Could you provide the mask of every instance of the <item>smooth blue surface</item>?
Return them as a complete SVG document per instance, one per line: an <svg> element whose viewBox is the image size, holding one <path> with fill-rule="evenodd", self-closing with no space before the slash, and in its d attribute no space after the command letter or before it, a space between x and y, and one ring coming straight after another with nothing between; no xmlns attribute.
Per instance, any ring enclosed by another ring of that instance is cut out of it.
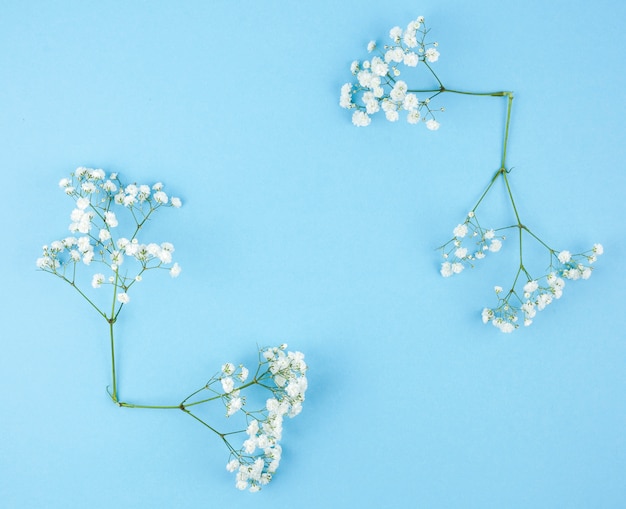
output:
<svg viewBox="0 0 626 509"><path fill-rule="evenodd" d="M618 508L626 501L626 353L623 256L625 249L625 99L623 1L427 2L332 1L90 2L3 2L0 7L0 147L3 290L0 294L3 327L0 363L0 506L10 508L261 507ZM257 345L285 342L305 352L310 366L310 388L303 413L285 425L284 458L275 480L259 494L239 493L226 469L227 451L214 436L177 412L117 409L105 395L110 376L106 328L68 286L34 268L42 244L64 236L72 203L57 189L57 181L79 165L101 167L134 181L162 181L186 202L181 211L166 210L152 227L155 236L174 243L183 272L178 280L154 277L137 291L119 326L120 391L124 399L176 401L201 384L225 361L251 361ZM562 299L540 314L532 327L506 336L480 322L480 309L493 303L492 286L512 276L515 245L458 278L441 279L435 247L449 238L498 165L505 103L497 99L442 97L446 109L439 132L376 118L366 130L352 127L349 113L338 107L339 87L350 79L349 62L366 57L365 45L421 14L425 15L442 55L435 68L447 87L516 91L509 154L518 204L526 221L556 245L576 251L601 241L607 249L590 280L569 284Z"/></svg>

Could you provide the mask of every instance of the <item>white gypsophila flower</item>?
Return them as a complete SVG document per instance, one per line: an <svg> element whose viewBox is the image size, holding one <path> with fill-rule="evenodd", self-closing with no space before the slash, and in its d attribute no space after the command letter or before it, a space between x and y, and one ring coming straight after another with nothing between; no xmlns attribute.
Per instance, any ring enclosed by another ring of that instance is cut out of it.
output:
<svg viewBox="0 0 626 509"><path fill-rule="evenodd" d="M229 376L228 376L221 379L221 383L223 390L225 393L229 393L233 391L234 387L234 380Z"/></svg>
<svg viewBox="0 0 626 509"><path fill-rule="evenodd" d="M372 83L374 76L369 70L362 70L357 73L357 79L359 83L362 87L369 88L373 88Z"/></svg>
<svg viewBox="0 0 626 509"><path fill-rule="evenodd" d="M162 182L156 182L152 187L153 190L156 191L161 191L163 187L163 186Z"/></svg>
<svg viewBox="0 0 626 509"><path fill-rule="evenodd" d="M419 58L417 54L413 52L407 52L403 57L403 64L409 67L415 67L417 66L419 62Z"/></svg>
<svg viewBox="0 0 626 509"><path fill-rule="evenodd" d="M370 115L375 113L379 111L380 107L378 101L374 99L366 103L366 113Z"/></svg>
<svg viewBox="0 0 626 509"><path fill-rule="evenodd" d="M161 249L157 255L157 256L161 262L167 264L171 263L172 259L172 255L170 251L165 250Z"/></svg>
<svg viewBox="0 0 626 509"><path fill-rule="evenodd" d="M419 101L415 94L411 93L409 93L405 95L403 102L403 108L408 111L416 110L419 106Z"/></svg>
<svg viewBox="0 0 626 509"><path fill-rule="evenodd" d="M83 254L82 260L85 265L90 265L90 264L93 259L95 255L93 250L92 250L84 253Z"/></svg>
<svg viewBox="0 0 626 509"><path fill-rule="evenodd" d="M110 211L106 211L108 212L105 212L105 223L110 227L117 227L119 223L114 212Z"/></svg>
<svg viewBox="0 0 626 509"><path fill-rule="evenodd" d="M154 193L154 199L159 203L163 204L167 204L169 200L167 194L162 191L158 191Z"/></svg>
<svg viewBox="0 0 626 509"><path fill-rule="evenodd" d="M71 184L71 180L67 178L63 178L58 182L59 187L63 188L67 188Z"/></svg>
<svg viewBox="0 0 626 509"><path fill-rule="evenodd" d="M453 235L458 238L462 238L466 236L468 232L468 228L467 224L463 223L465 224L458 224L453 230Z"/></svg>
<svg viewBox="0 0 626 509"><path fill-rule="evenodd" d="M117 191L117 187L115 183L114 184L111 180L107 180L102 186L103 190L104 190L108 192L113 193Z"/></svg>
<svg viewBox="0 0 626 509"><path fill-rule="evenodd" d="M389 37L396 43L400 42L402 35L402 30L400 27L396 26L391 29L389 33Z"/></svg>
<svg viewBox="0 0 626 509"><path fill-rule="evenodd" d="M506 333L510 333L514 331L515 327L513 323L504 321L500 321L497 326L502 331L500 332ZM496 325L496 321L491 322L495 324L493 325Z"/></svg>
<svg viewBox="0 0 626 509"><path fill-rule="evenodd" d="M176 261L172 267L171 266L170 273L171 277L173 277L174 278L179 276L182 270L180 266Z"/></svg>
<svg viewBox="0 0 626 509"><path fill-rule="evenodd" d="M52 268L54 265L53 261L50 257L46 256L38 258L37 258L36 262L36 266L41 269L43 269Z"/></svg>
<svg viewBox="0 0 626 509"><path fill-rule="evenodd" d="M243 400L239 397L235 397L230 400L227 405L227 416L229 417L233 415L241 409L243 405Z"/></svg>
<svg viewBox="0 0 626 509"><path fill-rule="evenodd" d="M461 247L460 247L456 249L454 254L457 258L462 259L466 257L468 252L467 248Z"/></svg>
<svg viewBox="0 0 626 509"><path fill-rule="evenodd" d="M238 460L234 459L230 461L229 462L226 466L227 471L232 473L240 467L240 464Z"/></svg>
<svg viewBox="0 0 626 509"><path fill-rule="evenodd" d="M70 215L70 219L74 222L78 223L85 214L84 210L79 208L75 208L77 209L73 209Z"/></svg>
<svg viewBox="0 0 626 509"><path fill-rule="evenodd" d="M432 119L431 119L427 121L426 122L426 127L430 130L434 131L439 129L440 125L436 120Z"/></svg>
<svg viewBox="0 0 626 509"><path fill-rule="evenodd" d="M392 100L399 102L403 101L408 89L407 83L401 80L398 80L394 85L389 95Z"/></svg>
<svg viewBox="0 0 626 509"><path fill-rule="evenodd" d="M494 238L495 236L495 231L492 229L491 229L487 231L483 234L484 239L489 240Z"/></svg>
<svg viewBox="0 0 626 509"><path fill-rule="evenodd" d="M171 253L175 251L174 245L172 243L168 242L162 242L160 246L162 250L167 251Z"/></svg>
<svg viewBox="0 0 626 509"><path fill-rule="evenodd" d="M571 257L571 253L569 251L565 250L563 251L561 251L558 255L558 260L562 263L564 264L570 261Z"/></svg>
<svg viewBox="0 0 626 509"><path fill-rule="evenodd" d="M488 308L484 308L481 315L483 323L485 324L494 319L494 311Z"/></svg>
<svg viewBox="0 0 626 509"><path fill-rule="evenodd" d="M601 255L604 253L604 249L602 244L596 243L593 247L593 252L597 255Z"/></svg>
<svg viewBox="0 0 626 509"><path fill-rule="evenodd" d="M410 124L415 124L419 123L421 116L418 110L413 110L409 112L407 116L407 122Z"/></svg>
<svg viewBox="0 0 626 509"><path fill-rule="evenodd" d="M431 63L436 62L441 54L434 48L430 48L425 51L425 56L427 60Z"/></svg>
<svg viewBox="0 0 626 509"><path fill-rule="evenodd" d="M416 20L410 22L409 23L407 27L407 31L410 31L415 32L420 28L421 22L422 21Z"/></svg>
<svg viewBox="0 0 626 509"><path fill-rule="evenodd" d="M240 368L240 372L238 376L238 377L241 382L245 382L249 375L249 371L245 366L241 365Z"/></svg>
<svg viewBox="0 0 626 509"><path fill-rule="evenodd" d="M78 210L84 211L90 204L90 200L85 197L81 197L76 200L76 205Z"/></svg>
<svg viewBox="0 0 626 509"><path fill-rule="evenodd" d="M114 251L110 253L110 257L112 264L119 265L123 264L124 260L124 256L122 252L117 250Z"/></svg>
<svg viewBox="0 0 626 509"><path fill-rule="evenodd" d="M371 61L371 69L374 74L378 76L385 76L388 72L388 64L383 61L380 57L374 57Z"/></svg>
<svg viewBox="0 0 626 509"><path fill-rule="evenodd" d="M538 288L538 282L535 280L530 280L532 281L528 281L524 286L523 289L525 293L531 293L535 292Z"/></svg>
<svg viewBox="0 0 626 509"><path fill-rule="evenodd" d="M371 118L365 112L357 110L353 114L352 118L352 122L355 126L359 127L363 127L368 126L371 122Z"/></svg>
<svg viewBox="0 0 626 509"><path fill-rule="evenodd" d="M98 237L101 242L104 242L110 239L111 239L111 233L106 229L102 229L99 231L99 235Z"/></svg>
<svg viewBox="0 0 626 509"><path fill-rule="evenodd" d="M368 43L367 47L367 51L371 53L376 47L376 42L373 40L372 40Z"/></svg>
<svg viewBox="0 0 626 509"><path fill-rule="evenodd" d="M156 257L160 254L161 250L161 246L155 243L150 243L146 246L146 250L148 254L152 257Z"/></svg>
<svg viewBox="0 0 626 509"><path fill-rule="evenodd" d="M93 288L100 288L105 281L105 276L102 274L98 273L93 276L91 284Z"/></svg>
<svg viewBox="0 0 626 509"><path fill-rule="evenodd" d="M417 37L416 39L416 34L413 32L405 32L403 39L405 45L410 48L415 48L418 44Z"/></svg>
<svg viewBox="0 0 626 509"><path fill-rule="evenodd" d="M172 197L170 200L171 205L175 208L179 208L182 206L182 202L180 198L176 197Z"/></svg>
<svg viewBox="0 0 626 509"><path fill-rule="evenodd" d="M222 373L226 374L227 375L231 375L235 372L235 367L233 363L228 362L224 364L223 364L221 369Z"/></svg>
<svg viewBox="0 0 626 509"><path fill-rule="evenodd" d="M100 169L92 169L94 170L90 170L89 174L91 179L98 180L102 180L105 178L105 174L104 170Z"/></svg>
<svg viewBox="0 0 626 509"><path fill-rule="evenodd" d="M453 265L449 262L443 262L441 266L440 272L443 277L449 277L453 275L452 266Z"/></svg>
<svg viewBox="0 0 626 509"><path fill-rule="evenodd" d="M392 48L386 51L384 57L385 62L389 63L394 62L399 63L404 60L404 53L401 48L397 47L396 48Z"/></svg>
<svg viewBox="0 0 626 509"><path fill-rule="evenodd" d="M117 294L117 299L120 303L124 304L128 304L130 300L130 298L127 293L123 292Z"/></svg>
<svg viewBox="0 0 626 509"><path fill-rule="evenodd" d="M489 249L489 251L493 252L497 252L501 249L502 245L502 242L498 239L493 239L490 244Z"/></svg>
<svg viewBox="0 0 626 509"><path fill-rule="evenodd" d="M397 121L399 118L399 114L397 110L389 110L385 112L385 116L388 121L393 122Z"/></svg>
<svg viewBox="0 0 626 509"><path fill-rule="evenodd" d="M89 194L95 193L96 187L92 182L86 182L81 185L81 189L85 192Z"/></svg>
<svg viewBox="0 0 626 509"><path fill-rule="evenodd" d="M65 246L62 241L60 241L56 240L51 243L50 248L53 251L57 252L61 251L65 249Z"/></svg>
<svg viewBox="0 0 626 509"><path fill-rule="evenodd" d="M452 272L455 274L460 274L464 269L464 267L462 263L458 262L455 262L451 264L451 266Z"/></svg>

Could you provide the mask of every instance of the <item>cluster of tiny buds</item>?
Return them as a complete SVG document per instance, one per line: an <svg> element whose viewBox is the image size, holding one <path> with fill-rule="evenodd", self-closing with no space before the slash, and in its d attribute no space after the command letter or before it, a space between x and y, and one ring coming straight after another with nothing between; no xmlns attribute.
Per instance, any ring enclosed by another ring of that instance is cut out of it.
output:
<svg viewBox="0 0 626 509"><path fill-rule="evenodd" d="M421 62L435 63L440 55L437 49L437 43L426 43L425 38L428 31L424 25L424 18L421 16L409 23L405 30L396 26L390 30L389 36L393 44L383 46L379 55L363 62L355 61L351 63L351 73L356 77L357 83L345 83L341 89L340 106L347 109L353 109L352 122L356 127L364 127L371 123L371 115L383 110L387 121L394 122L398 120L401 112L406 112L407 122L413 125L423 121L428 129L435 130L439 128L439 124L435 119L433 111L429 106L429 99L421 100L409 90L407 82L397 79L401 74L399 64L414 68ZM370 41L367 48L370 53L378 49L376 41Z"/></svg>
<svg viewBox="0 0 626 509"><path fill-rule="evenodd" d="M604 251L602 244L595 244L589 252L573 255L567 250L552 253L557 260L551 266L551 271L541 278L533 279L529 277L522 289L521 295L517 292L515 286L505 293L502 287L495 285L494 290L498 299L498 306L494 309L484 308L482 312L482 323L491 323L502 332L510 333L519 327L520 317L524 317L522 321L525 327L532 324L537 312L543 310L556 299L561 299L565 285L565 279L573 280L588 279L591 275L593 270L591 266Z"/></svg>
<svg viewBox="0 0 626 509"><path fill-rule="evenodd" d="M442 264L440 270L441 275L445 277L449 277L455 274L459 274L468 266L473 267L474 262L484 258L489 252L494 253L500 251L503 241L507 238L503 235L497 234L496 230L483 228L478 221L473 211L470 211L464 223L457 225L453 230L453 238L441 247L442 256L445 260Z"/></svg>

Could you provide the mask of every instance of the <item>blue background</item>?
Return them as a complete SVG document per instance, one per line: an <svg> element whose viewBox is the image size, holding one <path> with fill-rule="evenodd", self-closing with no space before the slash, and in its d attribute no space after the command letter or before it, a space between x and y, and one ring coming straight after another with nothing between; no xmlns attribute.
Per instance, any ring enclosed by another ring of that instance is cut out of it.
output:
<svg viewBox="0 0 626 509"><path fill-rule="evenodd" d="M626 3L617 1L463 1L382 3L378 1L4 2L0 8L0 170L2 174L2 353L0 357L0 506L10 508L255 507L616 508L626 504L626 354L623 255L625 251L624 29ZM119 323L119 375L122 400L175 402L200 385L225 361L251 362L257 346L286 342L307 354L311 381L303 414L285 424L284 457L276 478L259 494L239 493L226 469L227 451L212 434L177 412L118 409L108 400L109 358L106 327L70 287L34 267L42 244L66 235L71 202L57 188L58 180L80 165L105 168L131 181L161 181L184 201L183 209L165 211L150 228L155 239L173 241L183 272L179 278L146 277ZM480 322L482 306L493 305L493 284L506 285L515 269L515 243L460 277L441 279L436 247L448 239L498 167L505 101L444 95L440 131L385 121L379 114L366 130L352 127L349 113L338 106L340 85L350 80L349 62L366 57L365 45L421 14L425 16L442 55L435 68L446 86L469 90L515 90L509 157L512 180L523 220L558 248L582 251L601 241L606 249L591 280L567 284L563 298L540 314L531 327L506 336Z"/></svg>

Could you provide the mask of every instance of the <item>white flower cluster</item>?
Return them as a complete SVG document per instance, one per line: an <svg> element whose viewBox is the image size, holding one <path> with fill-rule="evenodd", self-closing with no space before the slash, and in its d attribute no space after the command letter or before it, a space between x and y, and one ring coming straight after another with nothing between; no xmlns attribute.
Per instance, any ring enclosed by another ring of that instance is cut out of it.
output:
<svg viewBox="0 0 626 509"><path fill-rule="evenodd" d="M486 229L481 226L476 217L475 213L472 210L468 215L464 223L457 225L453 230L453 238L441 247L442 255L445 261L441 265L440 272L442 276L447 277L461 273L466 266L474 267L474 262L484 258L490 252L494 253L500 251L502 244L506 237L502 235L498 235L494 229Z"/></svg>
<svg viewBox="0 0 626 509"><path fill-rule="evenodd" d="M394 44L385 45L377 56L363 62L355 61L351 63L351 72L357 79L356 83L346 83L341 87L340 106L347 109L354 109L352 121L355 126L362 127L369 125L371 121L370 116L382 110L389 121L394 122L399 119L401 113L405 112L408 123L415 124L425 122L427 129L436 130L439 126L429 105L430 99L420 100L408 87L407 82L397 79L402 74L398 66L416 67L421 62L435 63L439 57L436 43L426 43L426 36L428 32L424 24L424 18L421 16L409 23L405 30L399 27L391 28L389 35ZM370 41L367 48L370 53L378 48L375 41Z"/></svg>
<svg viewBox="0 0 626 509"><path fill-rule="evenodd" d="M223 367L221 381L225 395L228 416L241 409L245 413L249 422L245 431L248 437L239 451L231 450L231 458L226 467L229 472L236 472L236 487L241 490L258 491L271 480L280 463L282 449L279 442L282 438L284 416L292 418L301 412L308 384L306 376L307 367L302 352L285 352L288 345L284 344L279 347L268 348L261 351L261 362L253 381L243 386L244 387L257 383L270 390L274 395L266 401L264 410L253 412L246 412L244 407L245 401L239 394L240 389L235 389L233 376L243 382L247 377L247 370L240 366L238 373L232 364L227 364ZM233 405L240 407L233 412Z"/></svg>
<svg viewBox="0 0 626 509"><path fill-rule="evenodd" d="M87 265L97 262L109 268L112 274L108 277L100 272L93 274L91 284L94 289L111 283L122 290L117 296L120 303L125 304L130 300L126 290L135 282L140 281L144 271L156 268L168 268L172 277L179 276L181 269L177 262L172 264L173 245L168 242L142 244L137 238L140 229L154 211L163 206L181 207L181 199L174 197L168 197L163 190L163 184L159 183L152 186L131 184L124 187L115 172L108 178L103 170L80 167L68 177L58 183L66 194L74 198L75 206L70 215L69 231L74 235L43 246L43 256L37 259L36 264L41 269L66 279L67 267L74 275L77 262ZM131 216L134 227L130 238L116 235L119 225L117 214L111 209L116 206ZM129 276L127 271L122 272L120 267L128 257L139 262L140 266L136 274Z"/></svg>
<svg viewBox="0 0 626 509"><path fill-rule="evenodd" d="M491 323L501 331L509 334L519 327L520 317L523 317L523 324L527 326L531 325L537 312L543 310L556 299L562 296L566 278L572 280L587 279L591 276L593 267L591 266L604 251L602 244L595 244L591 250L587 252L573 255L568 251L555 252L551 254L556 260L551 265L551 271L540 279L533 279L526 273L528 280L523 286L521 294L517 292L515 284L503 297L503 288L496 285L495 290L499 300L498 305L495 309L485 308L482 312L483 323Z"/></svg>
<svg viewBox="0 0 626 509"><path fill-rule="evenodd" d="M217 379L221 383L222 397L227 410L227 416L230 417L242 409L245 403L245 397L241 396L241 388L234 388L237 381L242 383L246 381L249 375L249 371L244 365L239 365L237 369L232 363L227 363L222 366L222 373Z"/></svg>

